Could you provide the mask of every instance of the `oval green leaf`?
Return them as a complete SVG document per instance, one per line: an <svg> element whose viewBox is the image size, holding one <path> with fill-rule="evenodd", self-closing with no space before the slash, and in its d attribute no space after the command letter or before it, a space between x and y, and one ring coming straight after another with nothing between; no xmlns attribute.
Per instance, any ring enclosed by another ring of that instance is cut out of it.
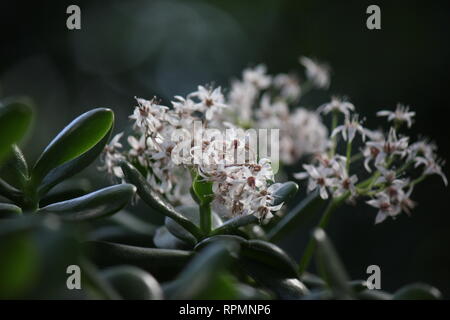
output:
<svg viewBox="0 0 450 320"><path fill-rule="evenodd" d="M105 216L110 215L120 210L127 205L133 196L136 189L133 185L127 184L121 184L102 189L92 193L85 195L81 197L49 205L43 208L39 209L39 213L47 213L56 214L66 221L80 221L99 218Z"/></svg>
<svg viewBox="0 0 450 320"><path fill-rule="evenodd" d="M275 206L287 201L288 200L294 195L298 192L299 187L298 184L292 181L288 181L288 182L283 183L280 188L276 190L276 191L273 195L274 199L273 204Z"/></svg>
<svg viewBox="0 0 450 320"><path fill-rule="evenodd" d="M110 283L115 290L123 299L130 300L161 300L163 297L163 293L161 287L156 279L152 275L141 269L133 266L123 265L125 266L119 266L106 269L101 274L104 279Z"/></svg>
<svg viewBox="0 0 450 320"><path fill-rule="evenodd" d="M21 140L24 136L32 121L32 108L30 100L23 98L11 98L0 102L0 165L11 149L11 145Z"/></svg>
<svg viewBox="0 0 450 320"><path fill-rule="evenodd" d="M113 126L114 116L112 110L105 108L96 108L81 115L74 120L59 133L50 143L45 149L37 161L32 171L32 180L35 185L41 182L44 177L53 169L74 159L82 155L100 142L108 133Z"/></svg>
<svg viewBox="0 0 450 320"><path fill-rule="evenodd" d="M354 294L349 282L349 278L345 269L337 253L325 233L322 229L317 228L313 234L317 246L316 253L316 263L322 277L330 288L337 299L349 299L353 298Z"/></svg>
<svg viewBox="0 0 450 320"><path fill-rule="evenodd" d="M426 284L420 283L413 283L415 284L410 284L403 287L393 294L393 300L435 300L442 299L442 295L440 291L436 288Z"/></svg>

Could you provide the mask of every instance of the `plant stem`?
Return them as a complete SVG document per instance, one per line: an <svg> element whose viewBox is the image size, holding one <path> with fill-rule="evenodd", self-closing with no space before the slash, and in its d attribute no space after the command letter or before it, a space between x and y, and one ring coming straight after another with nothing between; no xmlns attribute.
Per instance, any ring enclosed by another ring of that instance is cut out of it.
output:
<svg viewBox="0 0 450 320"><path fill-rule="evenodd" d="M350 176L350 172L349 172L351 160L352 143L349 138L349 141L347 143L346 158L346 169L348 176Z"/></svg>
<svg viewBox="0 0 450 320"><path fill-rule="evenodd" d="M212 221L211 208L209 203L205 204L201 204L199 205L200 211L200 228L204 235L208 235L211 233L212 227Z"/></svg>
<svg viewBox="0 0 450 320"><path fill-rule="evenodd" d="M334 110L333 109L332 116L331 133L332 133L337 126L338 120L338 111ZM336 135L331 138L332 140L332 145L330 151L330 157L334 156L336 148L337 138L337 136Z"/></svg>
<svg viewBox="0 0 450 320"><path fill-rule="evenodd" d="M338 207L350 196L350 192L346 192L338 198L332 199L329 203L322 216L317 227L318 228L324 229L327 227L332 212ZM308 243L304 253L299 264L299 274L301 275L305 272L309 265L315 250L316 244L313 238L311 237Z"/></svg>

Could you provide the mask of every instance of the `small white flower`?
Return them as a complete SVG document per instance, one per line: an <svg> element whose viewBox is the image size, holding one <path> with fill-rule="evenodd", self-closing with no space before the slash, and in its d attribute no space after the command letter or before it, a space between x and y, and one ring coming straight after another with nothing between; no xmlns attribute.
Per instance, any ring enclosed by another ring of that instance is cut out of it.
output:
<svg viewBox="0 0 450 320"><path fill-rule="evenodd" d="M121 161L125 160L125 156L121 154L120 150L118 150L122 148L120 141L123 135L123 131L122 133L116 134L111 140L105 147L102 157L103 166L99 167L100 170L104 170L116 177L120 179L123 178L123 173L119 165L118 165Z"/></svg>
<svg viewBox="0 0 450 320"><path fill-rule="evenodd" d="M259 89L264 89L270 86L271 82L271 78L270 76L266 74L266 66L261 64L252 69L250 68L244 70L243 73L243 78L244 82L250 83Z"/></svg>
<svg viewBox="0 0 450 320"><path fill-rule="evenodd" d="M435 174L440 176L442 179L446 187L448 185L448 181L446 176L445 175L442 170L442 166L445 165L445 161L437 159L434 158L436 157L416 157L415 160L415 167L420 167L418 166L424 165L424 170L422 174L423 175L431 175Z"/></svg>
<svg viewBox="0 0 450 320"><path fill-rule="evenodd" d="M136 98L138 105L134 110L133 114L129 118L135 121L134 126L135 128L139 128L143 133L152 134L154 133L161 127L165 112L168 110L168 107L156 104L155 102L155 98L149 101L141 98Z"/></svg>
<svg viewBox="0 0 450 320"><path fill-rule="evenodd" d="M220 112L222 109L227 107L220 87L214 89L210 88L206 88L202 86L198 86L198 91L189 94L188 98L195 97L199 99L201 103L195 104L199 111L205 112L205 117L208 121L213 119L215 113Z"/></svg>
<svg viewBox="0 0 450 320"><path fill-rule="evenodd" d="M387 194L382 192L377 194L375 199L372 199L366 202L369 204L369 205L379 209L379 210L375 219L375 224L381 223L382 222L389 216L395 215L395 212L393 207Z"/></svg>
<svg viewBox="0 0 450 320"><path fill-rule="evenodd" d="M408 154L409 150L408 151L409 137L404 137L398 138L395 129L391 128L388 135L387 139L382 141L370 141L366 143L366 150L368 150L370 150L370 156L375 157L375 166L383 165L385 162L387 157L393 155L399 155L402 159ZM366 152L365 156L369 156L368 151Z"/></svg>
<svg viewBox="0 0 450 320"><path fill-rule="evenodd" d="M128 138L128 142L131 147L129 154L132 157L136 158L141 165L145 167L147 160L146 152L147 154L147 146L145 134L142 134L138 141L134 136L129 136Z"/></svg>
<svg viewBox="0 0 450 320"><path fill-rule="evenodd" d="M384 110L377 112L377 116L382 117L387 117L388 122L389 121L406 122L408 127L411 127L412 123L412 119L415 115L415 112L409 111L409 107L398 103L395 111Z"/></svg>
<svg viewBox="0 0 450 320"><path fill-rule="evenodd" d="M321 167L323 166L316 167L312 165L303 165L303 168L307 171L295 174L294 173L294 177L300 180L307 178L309 178L308 187L309 192L317 188L319 188L320 195L322 199L328 199L328 192L327 188L332 186L334 181L330 177L331 172L332 174L332 169Z"/></svg>
<svg viewBox="0 0 450 320"><path fill-rule="evenodd" d="M365 129L361 124L358 118L358 115L354 115L351 119L347 116L344 124L336 127L333 131L331 135L333 137L337 135L339 133L341 133L344 140L345 141L352 142L358 132L361 134L363 141L365 140L366 131Z"/></svg>
<svg viewBox="0 0 450 320"><path fill-rule="evenodd" d="M306 75L309 81L319 88L323 88L325 89L329 87L330 81L329 67L327 65L318 63L318 62L310 58L302 56L304 57L300 57L300 62L306 69Z"/></svg>
<svg viewBox="0 0 450 320"><path fill-rule="evenodd" d="M298 78L294 75L288 74L278 74L274 79L273 83L275 88L279 89L282 97L290 101L297 101L301 94L301 89Z"/></svg>
<svg viewBox="0 0 450 320"><path fill-rule="evenodd" d="M333 111L339 112L344 114L344 115L348 117L350 115L350 111L354 111L355 108L353 104L347 101L343 101L343 100L337 97L332 97L331 101L319 107L318 111L324 114L327 114Z"/></svg>
<svg viewBox="0 0 450 320"><path fill-rule="evenodd" d="M334 162L332 166L334 171L335 171L334 175L335 177L332 183L334 188L333 195L334 197L338 197L346 192L350 192L353 197L356 195L356 189L355 185L359 178L355 175L349 176L344 163L340 161L338 162Z"/></svg>

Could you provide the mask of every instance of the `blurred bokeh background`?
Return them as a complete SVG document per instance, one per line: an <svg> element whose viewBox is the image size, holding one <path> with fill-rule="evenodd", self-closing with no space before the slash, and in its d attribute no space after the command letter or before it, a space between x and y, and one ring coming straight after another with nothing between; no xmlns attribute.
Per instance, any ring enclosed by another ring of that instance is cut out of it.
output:
<svg viewBox="0 0 450 320"><path fill-rule="evenodd" d="M378 109L393 108L398 101L410 105L418 112L412 136L420 134L431 137L439 146L442 157L450 160L448 96L450 61L449 28L450 14L447 1L375 1L381 8L382 30L370 31L366 27L368 1L282 0L235 1L219 0L54 1L18 1L5 0L0 2L0 96L27 95L34 100L38 112L33 131L24 147L26 155L32 160L60 129L78 114L96 106L109 106L116 112L116 132L124 130L136 96L149 98L156 95L166 102L175 94L184 95L194 90L198 84L214 83L226 88L230 78L239 76L243 68L265 62L270 73L300 71L298 55L308 55L327 62L332 66L332 82L330 91L307 95L301 104L314 106L325 102L331 94L346 95L366 118L367 126L378 126L374 114ZM449 191L438 177L432 177L416 189L414 197L419 204L411 217L405 215L377 226L373 225L375 211L365 206L346 207L333 215L329 232L352 278L366 278L366 267L374 263L382 268L382 289L392 291L409 282L422 281L435 285L450 299L450 210ZM310 230L308 226L289 235L280 245L298 259L301 255ZM66 27L66 7L74 3L81 7L81 30L70 31ZM97 184L107 184L106 179L93 168L84 172Z"/></svg>

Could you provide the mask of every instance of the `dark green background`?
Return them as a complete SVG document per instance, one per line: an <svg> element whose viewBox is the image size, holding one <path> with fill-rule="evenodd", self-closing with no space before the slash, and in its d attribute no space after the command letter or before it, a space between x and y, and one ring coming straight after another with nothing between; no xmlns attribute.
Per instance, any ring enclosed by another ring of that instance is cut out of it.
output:
<svg viewBox="0 0 450 320"><path fill-rule="evenodd" d="M373 115L378 109L393 108L398 101L412 106L418 112L413 135L424 134L436 141L444 158L450 158L448 106L450 13L446 1L268 1L174 1L2 1L0 5L0 96L27 95L33 98L39 111L33 132L25 149L32 159L62 127L76 115L95 106L109 106L117 113L117 132L127 126L127 117L132 109L134 96L151 97L156 94L166 102L172 95L189 93L199 84L213 83L227 86L229 77L238 77L242 68L264 62L271 73L301 70L296 60L299 55L313 56L328 62L333 69L330 93L348 96L362 114L367 116L367 126L375 126L379 124ZM352 277L365 278L367 265L378 264L382 271L382 288L390 291L412 281L422 281L434 284L450 298L450 226L449 191L436 176L417 187L414 197L419 204L410 218L405 215L377 226L373 225L375 211L366 206L346 207L333 215L329 232ZM281 243L294 257L299 258L309 233L309 228L304 227ZM370 31L365 28L366 9L369 4L380 4L382 15L382 30ZM66 6L77 3L82 9L82 31L66 30ZM319 93L305 96L304 105L317 105L327 100L330 94Z"/></svg>

